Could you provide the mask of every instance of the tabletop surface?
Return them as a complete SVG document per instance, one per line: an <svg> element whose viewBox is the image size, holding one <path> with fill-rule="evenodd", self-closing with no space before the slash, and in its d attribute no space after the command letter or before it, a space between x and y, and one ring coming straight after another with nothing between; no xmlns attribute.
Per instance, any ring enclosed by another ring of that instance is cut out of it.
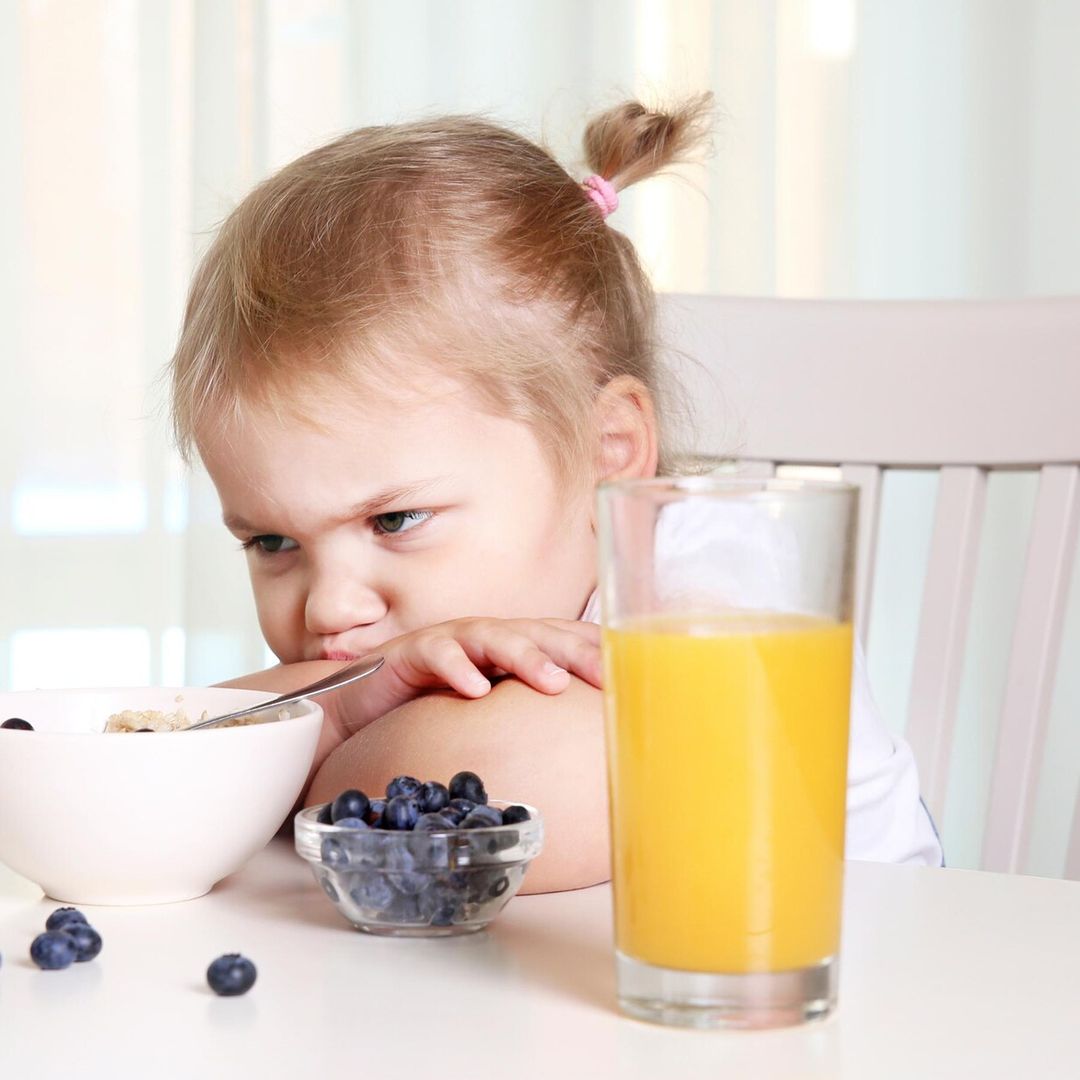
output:
<svg viewBox="0 0 1080 1080"><path fill-rule="evenodd" d="M847 863L839 1009L831 1018L798 1028L761 1032L700 1032L667 1029L623 1017L615 1011L609 887L514 899L487 932L452 940L390 940L357 933L333 909L288 841L276 839L248 865L198 901L150 907L84 909L105 943L98 959L60 972L39 972L28 960L28 945L56 905L0 866L0 1077L154 1078L401 1074L479 1078L790 1078L1069 1077L1080 1077L1080 882L855 862ZM215 956L237 950L258 966L257 985L244 997L219 1000L205 985L205 968Z"/></svg>

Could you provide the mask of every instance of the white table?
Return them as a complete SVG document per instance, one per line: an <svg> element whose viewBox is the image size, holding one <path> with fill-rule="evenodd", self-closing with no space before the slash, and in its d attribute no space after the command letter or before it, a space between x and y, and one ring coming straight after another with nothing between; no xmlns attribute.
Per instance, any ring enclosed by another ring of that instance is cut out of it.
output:
<svg viewBox="0 0 1080 1080"><path fill-rule="evenodd" d="M863 863L848 863L839 1011L827 1020L802 1028L750 1033L669 1030L621 1017L614 1009L609 888L513 900L488 933L456 939L407 941L374 938L353 931L335 912L287 841L278 839L240 872L197 901L156 907L84 909L105 940L100 958L58 973L40 972L29 963L27 947L54 906L36 888L0 869L0 1078L108 1078L285 1077L546 1078L832 1078L1080 1078L1080 882ZM257 962L258 982L244 998L217 999L207 989L203 972L211 958L239 950Z"/></svg>

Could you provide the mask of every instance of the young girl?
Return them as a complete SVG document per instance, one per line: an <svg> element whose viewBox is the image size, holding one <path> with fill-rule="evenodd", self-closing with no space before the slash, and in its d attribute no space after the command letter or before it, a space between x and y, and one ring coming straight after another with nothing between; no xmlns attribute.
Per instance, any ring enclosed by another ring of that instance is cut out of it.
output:
<svg viewBox="0 0 1080 1080"><path fill-rule="evenodd" d="M378 791L395 774L442 779L465 767L481 774L493 792L543 807L548 830L545 851L528 876L532 890L571 888L606 880L609 866L596 605L595 486L600 480L652 476L665 467L658 432L654 297L630 242L607 222L622 189L689 155L708 128L711 101L704 96L666 113L628 102L599 115L586 128L585 149L592 175L580 182L528 139L476 117L451 117L355 131L300 158L255 188L229 216L196 273L172 370L175 429L184 453L198 452L218 490L226 524L245 547L262 631L282 666L235 682L271 690L296 686L358 655L379 651L387 663L377 675L324 701L328 719L304 804L328 800L348 786ZM870 698L860 662L853 698L847 856L938 864L942 853L920 796L910 749L888 733ZM484 675L511 674L492 685Z"/></svg>

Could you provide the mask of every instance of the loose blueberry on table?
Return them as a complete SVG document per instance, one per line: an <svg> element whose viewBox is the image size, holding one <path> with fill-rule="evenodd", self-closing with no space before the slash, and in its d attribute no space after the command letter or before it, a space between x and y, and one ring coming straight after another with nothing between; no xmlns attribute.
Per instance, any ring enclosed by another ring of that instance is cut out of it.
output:
<svg viewBox="0 0 1080 1080"><path fill-rule="evenodd" d="M34 731L33 726L26 720L19 718L10 718L0 723L0 728L12 730L21 730Z"/></svg>
<svg viewBox="0 0 1080 1080"><path fill-rule="evenodd" d="M73 938L63 931L47 931L38 935L33 941L30 948L30 958L41 970L62 970L75 963L77 948Z"/></svg>
<svg viewBox="0 0 1080 1080"><path fill-rule="evenodd" d="M218 996L236 996L246 993L255 983L257 974L255 965L248 959L240 954L225 954L212 961L207 970L206 977L210 987Z"/></svg>
<svg viewBox="0 0 1080 1080"><path fill-rule="evenodd" d="M62 970L77 962L86 962L93 959L102 951L102 940L98 932L89 925L83 913L72 907L62 907L53 911L46 921L46 930L35 938L30 947L30 958L41 970Z"/></svg>
<svg viewBox="0 0 1080 1080"><path fill-rule="evenodd" d="M86 924L87 921L83 913L72 907L61 907L52 912L47 919L45 926L48 931L60 930L70 923L77 922Z"/></svg>
<svg viewBox="0 0 1080 1080"><path fill-rule="evenodd" d="M76 946L75 962L85 962L91 960L100 953L102 946L102 940L97 931L86 923L73 922L66 925L61 932L70 937Z"/></svg>

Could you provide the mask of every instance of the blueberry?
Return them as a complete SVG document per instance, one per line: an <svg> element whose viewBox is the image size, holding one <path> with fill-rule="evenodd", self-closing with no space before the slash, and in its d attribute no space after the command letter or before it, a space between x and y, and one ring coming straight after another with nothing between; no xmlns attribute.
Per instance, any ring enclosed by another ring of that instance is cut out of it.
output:
<svg viewBox="0 0 1080 1080"><path fill-rule="evenodd" d="M339 840L333 837L326 837L322 840L320 851L322 862L326 865L335 869L349 865L349 855L345 848Z"/></svg>
<svg viewBox="0 0 1080 1080"><path fill-rule="evenodd" d="M251 961L239 954L225 954L212 961L207 970L206 977L210 987L218 996L236 996L247 992L256 982L256 967Z"/></svg>
<svg viewBox="0 0 1080 1080"><path fill-rule="evenodd" d="M369 833L362 844L358 845L359 851L355 860L360 866L382 868L385 864L386 854L393 846L393 838L382 832L373 835Z"/></svg>
<svg viewBox="0 0 1080 1080"><path fill-rule="evenodd" d="M54 910L48 917L45 926L47 931L57 931L62 929L71 922L87 923L85 915L80 911L72 907L62 907Z"/></svg>
<svg viewBox="0 0 1080 1080"><path fill-rule="evenodd" d="M371 828L376 828L381 827L381 820L386 804L386 799L373 799L370 803L369 811L365 819Z"/></svg>
<svg viewBox="0 0 1080 1080"><path fill-rule="evenodd" d="M320 809L316 819L317 823L329 825L333 823L332 814L332 803L327 803Z"/></svg>
<svg viewBox="0 0 1080 1080"><path fill-rule="evenodd" d="M410 894L397 894L384 913L388 918L396 922L404 924L418 924L422 922L420 913L419 896Z"/></svg>
<svg viewBox="0 0 1080 1080"><path fill-rule="evenodd" d="M518 805L512 805L505 808L502 812L502 824L516 824L530 820L530 816L529 812L525 807Z"/></svg>
<svg viewBox="0 0 1080 1080"><path fill-rule="evenodd" d="M33 726L27 721L20 718L10 718L0 724L0 728L7 729L33 731Z"/></svg>
<svg viewBox="0 0 1080 1080"><path fill-rule="evenodd" d="M320 879L320 883L324 891L330 900L335 903L339 902L340 898L338 892L329 875L323 875Z"/></svg>
<svg viewBox="0 0 1080 1080"><path fill-rule="evenodd" d="M474 773L467 771L463 771L456 774L450 781L449 792L452 799L463 798L468 799L477 804L487 804L488 798L482 780Z"/></svg>
<svg viewBox="0 0 1080 1080"><path fill-rule="evenodd" d="M451 831L455 828L456 824L452 819L441 813L422 813L417 820L413 830L418 832Z"/></svg>
<svg viewBox="0 0 1080 1080"><path fill-rule="evenodd" d="M350 897L359 907L370 909L380 912L385 911L394 902L395 894L385 876L379 873L362 875L357 885L350 890Z"/></svg>
<svg viewBox="0 0 1080 1080"><path fill-rule="evenodd" d="M59 970L67 968L75 961L78 949L76 943L70 935L62 931L47 931L38 935L33 941L30 948L30 958L41 970Z"/></svg>
<svg viewBox="0 0 1080 1080"><path fill-rule="evenodd" d="M509 887L509 880L505 875L498 878L488 889L488 895L492 898L497 898L503 895Z"/></svg>
<svg viewBox="0 0 1080 1080"><path fill-rule="evenodd" d="M464 829L485 828L502 826L502 815L496 808L485 806L478 806L470 812L462 822L460 827Z"/></svg>
<svg viewBox="0 0 1080 1080"><path fill-rule="evenodd" d="M462 798L452 799L448 806L443 812L449 816L453 813L458 823L474 809L477 804L471 800Z"/></svg>
<svg viewBox="0 0 1080 1080"><path fill-rule="evenodd" d="M450 796L447 787L439 783L430 781L423 784L419 792L418 797L422 813L435 813L444 809L450 803Z"/></svg>
<svg viewBox="0 0 1080 1080"><path fill-rule="evenodd" d="M366 821L359 817L344 817L337 820L334 824L338 827L366 831L370 828Z"/></svg>
<svg viewBox="0 0 1080 1080"><path fill-rule="evenodd" d="M449 862L452 837L445 834L454 827L444 819L421 829L421 823L426 819L441 818L441 815L423 815L419 820L416 828L411 835L405 838L406 845L424 869L445 868Z"/></svg>
<svg viewBox="0 0 1080 1080"><path fill-rule="evenodd" d="M76 949L75 962L85 962L91 960L99 954L102 948L102 940L98 932L87 924L73 921L66 924L60 932L68 935L75 943Z"/></svg>
<svg viewBox="0 0 1080 1080"><path fill-rule="evenodd" d="M407 896L417 896L429 886L432 880L429 874L418 872L395 874L388 875L389 881L400 894Z"/></svg>
<svg viewBox="0 0 1080 1080"><path fill-rule="evenodd" d="M416 861L415 856L410 849L403 844L396 842L386 850L384 865L387 871L409 872L414 870Z"/></svg>
<svg viewBox="0 0 1080 1080"><path fill-rule="evenodd" d="M370 801L364 793L356 789L349 789L339 794L333 801L331 809L332 822L336 823L339 819L349 817L364 818L368 812L370 805Z"/></svg>
<svg viewBox="0 0 1080 1080"><path fill-rule="evenodd" d="M386 854L386 865L388 880L399 893L409 896L416 896L431 882L431 875L415 871L416 859L413 853L403 845L395 844Z"/></svg>
<svg viewBox="0 0 1080 1080"><path fill-rule="evenodd" d="M412 829L419 817L419 806L415 798L399 795L390 799L387 803L382 816L382 827L386 829L403 831Z"/></svg>
<svg viewBox="0 0 1080 1080"><path fill-rule="evenodd" d="M454 916L459 910L461 899L459 893L447 881L436 880L419 895L420 914L433 926L448 926L452 924Z"/></svg>
<svg viewBox="0 0 1080 1080"><path fill-rule="evenodd" d="M399 796L416 797L422 787L421 782L413 777L405 775L394 778L386 787L386 799L390 800Z"/></svg>
<svg viewBox="0 0 1080 1080"><path fill-rule="evenodd" d="M481 904L492 898L492 889L499 887L499 882L507 879L501 868L497 867L493 869L475 869L469 874L467 898L470 903ZM502 886L500 891L505 891L506 886Z"/></svg>

